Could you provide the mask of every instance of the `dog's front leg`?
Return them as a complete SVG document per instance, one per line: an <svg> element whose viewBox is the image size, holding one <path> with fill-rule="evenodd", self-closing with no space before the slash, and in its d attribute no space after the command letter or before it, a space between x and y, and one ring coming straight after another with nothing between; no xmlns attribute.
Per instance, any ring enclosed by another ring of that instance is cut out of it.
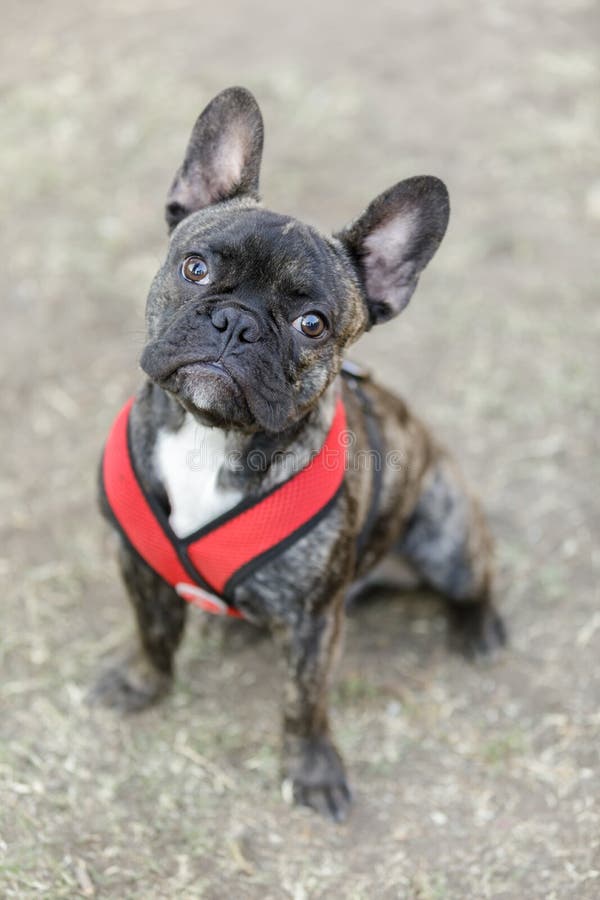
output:
<svg viewBox="0 0 600 900"><path fill-rule="evenodd" d="M183 634L188 606L182 598L124 544L119 550L119 564L128 595L134 609L137 625L137 637L133 646L123 657L101 673L88 698L90 702L97 703L126 712L137 712L156 702L167 692L171 685L173 676L173 659Z"/></svg>
<svg viewBox="0 0 600 900"><path fill-rule="evenodd" d="M330 736L327 709L327 694L332 667L341 643L342 634L344 593L340 592L333 603L318 612L304 610L298 619L287 622L276 629L276 636L283 647L286 667L286 678L284 688L284 725L282 771L284 789L296 803L308 806L339 821L346 819L351 800L343 762Z"/></svg>

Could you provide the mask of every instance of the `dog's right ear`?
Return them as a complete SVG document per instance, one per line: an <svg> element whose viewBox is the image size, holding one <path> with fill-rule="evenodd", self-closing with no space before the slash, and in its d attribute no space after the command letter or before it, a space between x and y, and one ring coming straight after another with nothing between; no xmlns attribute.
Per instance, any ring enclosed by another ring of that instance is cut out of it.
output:
<svg viewBox="0 0 600 900"><path fill-rule="evenodd" d="M263 143L263 121L257 102L249 91L240 87L231 87L218 94L201 113L194 126L182 165L176 175L168 195L165 215L170 231L189 214L204 207L245 194L258 198L259 174Z"/></svg>

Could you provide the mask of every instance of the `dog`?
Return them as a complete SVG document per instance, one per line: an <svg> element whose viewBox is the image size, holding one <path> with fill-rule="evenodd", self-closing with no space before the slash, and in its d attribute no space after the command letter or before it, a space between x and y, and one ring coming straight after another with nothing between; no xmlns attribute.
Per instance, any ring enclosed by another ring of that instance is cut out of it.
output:
<svg viewBox="0 0 600 900"><path fill-rule="evenodd" d="M150 288L146 313L147 340L140 359L147 380L120 414L106 444L101 467L101 509L118 533L120 570L137 620L137 645L120 663L102 674L92 695L97 701L126 711L139 710L163 697L172 682L174 660L190 604L268 628L284 656L282 778L291 799L341 821L352 804L344 764L330 733L327 709L328 682L341 640L346 597L353 585L362 584L382 558L391 555L405 562L421 581L446 599L454 634L466 656L487 655L505 644L505 628L492 602L492 542L478 503L468 492L455 463L403 401L344 360L345 351L367 330L402 312L445 233L449 216L448 190L438 178L426 176L405 179L377 197L355 221L331 237L293 218L262 208L258 193L263 137L262 115L251 92L235 86L217 95L196 120L183 162L167 195L166 216L171 238L167 255Z"/></svg>

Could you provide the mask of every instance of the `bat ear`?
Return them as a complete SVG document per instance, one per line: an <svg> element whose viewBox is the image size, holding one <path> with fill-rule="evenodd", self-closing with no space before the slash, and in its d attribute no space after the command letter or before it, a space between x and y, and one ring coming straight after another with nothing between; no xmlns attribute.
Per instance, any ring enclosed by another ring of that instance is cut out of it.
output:
<svg viewBox="0 0 600 900"><path fill-rule="evenodd" d="M407 304L416 287L421 272L433 256L445 233L449 217L449 197L444 183L435 177L421 176L402 181L376 198L359 218L336 236L345 244L356 266L367 297L371 324L381 323L400 313Z"/></svg>
<svg viewBox="0 0 600 900"><path fill-rule="evenodd" d="M176 175L167 197L166 218L170 231L189 214L206 206L244 194L258 197L259 174L263 144L263 119L257 103L250 91L240 87L232 87L218 94L201 113L194 126L182 165Z"/></svg>

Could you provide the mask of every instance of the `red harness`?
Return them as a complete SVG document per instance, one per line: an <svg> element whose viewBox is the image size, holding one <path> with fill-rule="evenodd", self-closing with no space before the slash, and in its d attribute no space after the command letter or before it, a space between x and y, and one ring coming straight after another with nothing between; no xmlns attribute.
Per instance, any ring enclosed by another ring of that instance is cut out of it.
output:
<svg viewBox="0 0 600 900"><path fill-rule="evenodd" d="M270 491L256 498L242 501L231 510L186 538L178 538L170 527L166 514L144 491L133 464L129 441L129 415L135 400L131 399L117 416L105 446L102 465L102 481L107 501L119 531L148 566L185 599L209 612L241 617L231 599L234 586L268 559L285 548L316 524L337 498L344 478L346 451L345 431L346 421L343 402L339 399L329 432L321 449L307 466Z"/></svg>

